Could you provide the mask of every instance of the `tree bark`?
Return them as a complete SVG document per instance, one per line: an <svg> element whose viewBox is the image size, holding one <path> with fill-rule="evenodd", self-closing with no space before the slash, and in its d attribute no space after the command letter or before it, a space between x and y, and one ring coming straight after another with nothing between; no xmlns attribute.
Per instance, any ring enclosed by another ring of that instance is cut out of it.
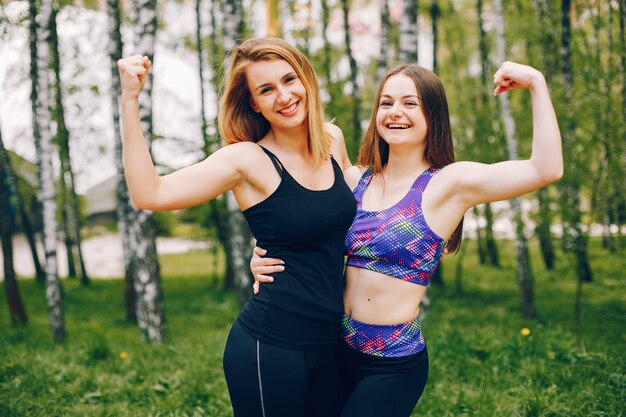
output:
<svg viewBox="0 0 626 417"><path fill-rule="evenodd" d="M137 296L134 287L134 272L130 233L129 214L132 209L124 175L120 122L119 97L121 97L121 87L117 65L117 60L123 56L123 45L120 32L121 24L120 7L119 0L107 0L106 5L107 9L109 38L108 51L110 60L111 82L111 102L115 141L114 150L114 156L116 171L116 196L117 200L116 213L118 230L121 240L123 252L125 285L124 296L124 301L127 321L136 322L136 300Z"/></svg>
<svg viewBox="0 0 626 417"><path fill-rule="evenodd" d="M566 172L560 183L560 188L563 230L563 245L565 250L575 257L575 269L579 280L586 282L592 281L592 273L587 254L587 241L582 226L580 203L580 187L579 180L570 172ZM571 63L571 0L563 0L561 4L561 21L562 25L561 40L561 61L564 84L564 103L572 103L573 77ZM562 137L565 159L569 161L570 170L574 170L579 160L575 136L576 127L571 106L564 106Z"/></svg>
<svg viewBox="0 0 626 417"><path fill-rule="evenodd" d="M520 289L522 317L526 318L531 318L535 316L534 301L534 279L531 268L527 242L524 232L524 226L521 209L521 198L518 197L511 200L511 205L514 215L514 219L516 226L516 239L515 243L517 264L517 276ZM507 94L500 94L499 98L505 130L509 159L513 160L518 159L517 145L515 137L515 123L510 108ZM494 0L494 6L496 37L496 49L499 62L504 62L506 57L504 18L501 0Z"/></svg>
<svg viewBox="0 0 626 417"><path fill-rule="evenodd" d="M400 36L399 53L400 61L404 63L418 63L418 29L417 25L418 11L419 4L418 0L402 0L403 13L400 18Z"/></svg>
<svg viewBox="0 0 626 417"><path fill-rule="evenodd" d="M557 59L555 59L553 51L556 49L556 39L554 35L554 24L551 18L552 14L550 10L550 6L547 0L534 0L536 10L537 10L539 22L541 30L541 62L545 78L551 86L552 74L557 71ZM550 229L553 219L552 211L550 207L551 201L550 194L546 188L541 188L537 193L539 209L537 225L535 229L535 233L538 238L543 261L546 269L553 270L556 257L552 236Z"/></svg>
<svg viewBox="0 0 626 417"><path fill-rule="evenodd" d="M251 255L251 233L234 197L233 193L229 191L225 196L226 200L228 233L227 241L225 245L227 265L227 277L238 292L241 305L243 305L252 293L252 287L253 279L247 261ZM223 38L224 51L227 55L237 44L243 35L243 20L241 0L227 0L224 4L224 15Z"/></svg>
<svg viewBox="0 0 626 417"><path fill-rule="evenodd" d="M377 84L381 81L385 74L389 65L388 60L390 47L389 43L391 27L388 4L387 0L378 0L380 12L381 29L380 46L380 52L377 67Z"/></svg>
<svg viewBox="0 0 626 417"><path fill-rule="evenodd" d="M348 0L341 0L341 4L343 13L343 21L344 37L346 52L350 67L350 81L352 89L353 105L353 133L352 137L353 143L359 143L361 138L361 122L360 117L361 97L358 82L358 71L356 61L351 50L351 39L349 23L349 9Z"/></svg>
<svg viewBox="0 0 626 417"><path fill-rule="evenodd" d="M437 59L438 45L438 20L440 13L440 8L437 0L432 0L430 9L431 19L432 24L433 48L433 72L438 73L438 63Z"/></svg>
<svg viewBox="0 0 626 417"><path fill-rule="evenodd" d="M39 182L41 186L39 196L43 209L43 237L46 262L46 294L50 315L50 322L53 340L56 344L62 342L65 336L65 330L61 298L61 289L58 275L57 254L56 246L57 240L57 227L54 176L52 158L54 151L52 142L51 125L51 117L49 107L50 100L49 81L49 67L50 57L48 45L50 41L50 23L53 4L51 0L42 0L36 17L37 29L37 90L36 121L40 136L40 141L36 149L37 157L39 161Z"/></svg>
<svg viewBox="0 0 626 417"><path fill-rule="evenodd" d="M482 0L477 0L477 8L479 32L479 48L481 60L481 86L480 93L481 101L480 106L481 110L477 124L477 133L480 141L482 136L496 135L497 120L495 120L498 116L492 107L493 102L489 97L489 91L491 87L488 83L488 75L491 71L491 66L489 62L489 53L487 43L486 32L484 28L484 24L482 10ZM490 203L485 203L483 211L486 223L483 231L483 254L482 263L489 261L490 265L498 267L500 264L498 251L495 239L493 233L493 213ZM491 121L486 124L483 118L487 118Z"/></svg>
<svg viewBox="0 0 626 417"><path fill-rule="evenodd" d="M64 228L70 276L76 276L74 257L74 250L77 253L81 276L81 282L83 286L89 285L89 278L86 271L81 244L81 225L78 199L75 189L74 173L72 169L69 142L69 132L65 124L62 88L60 73L60 58L56 25L56 9L53 8L51 20L51 33L52 39L51 46L53 70L55 78L55 119L57 126L56 142L59 147L59 152L61 164L60 180L62 193L62 210L64 217Z"/></svg>
<svg viewBox="0 0 626 417"><path fill-rule="evenodd" d="M40 146L41 138L40 127L37 121L38 113L37 114L38 91L37 80L38 66L37 21L36 23L37 11L36 0L29 0L29 40L30 62L31 96L30 94L33 135L36 149ZM36 247L31 246L31 250L36 269L36 278L39 284L44 284L46 281L46 273L39 262ZM43 216L41 212L37 210L38 221L35 223L43 224ZM41 162L39 158L36 158L36 167L38 173L41 171ZM40 181L41 175L37 175L38 189L41 189L42 185Z"/></svg>
<svg viewBox="0 0 626 417"><path fill-rule="evenodd" d="M160 275L160 270L156 247L156 235L151 212L135 209L133 206L128 214L129 220L130 249L132 253L133 280L134 288L137 296L136 309L137 321L143 340L155 343L161 343L165 336L165 317ZM143 0L135 2L137 19L135 23L136 41L134 52L147 57L154 63L154 49L157 25L156 0ZM153 71L147 77L142 93L139 98L139 111L142 128L149 150L153 141L152 99Z"/></svg>
<svg viewBox="0 0 626 417"><path fill-rule="evenodd" d="M22 301L14 268L13 261L13 245L12 238L15 227L15 218L17 214L17 206L15 197L18 193L13 181L14 177L0 131L0 240L2 248L3 260L4 283L5 291L9 313L12 325L26 324L28 320L25 308ZM12 196L14 204L11 204Z"/></svg>
<svg viewBox="0 0 626 417"><path fill-rule="evenodd" d="M200 107L201 131L203 147L203 153L206 158L210 153L210 143L208 131L208 126L205 107L205 95L204 76L203 72L204 68L204 51L201 30L201 12L202 8L201 6L202 0L195 0L196 33L195 31L196 39L196 48L198 63L198 71L200 86Z"/></svg>

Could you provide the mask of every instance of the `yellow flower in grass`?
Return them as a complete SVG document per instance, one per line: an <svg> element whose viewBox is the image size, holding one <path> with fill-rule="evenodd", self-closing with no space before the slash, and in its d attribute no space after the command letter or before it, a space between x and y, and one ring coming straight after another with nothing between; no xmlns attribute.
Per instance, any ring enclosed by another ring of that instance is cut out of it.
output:
<svg viewBox="0 0 626 417"><path fill-rule="evenodd" d="M127 359L129 356L127 352L122 351L119 355L120 359Z"/></svg>
<svg viewBox="0 0 626 417"><path fill-rule="evenodd" d="M528 328L523 328L520 330L520 334L523 336L527 336L531 334L531 330Z"/></svg>

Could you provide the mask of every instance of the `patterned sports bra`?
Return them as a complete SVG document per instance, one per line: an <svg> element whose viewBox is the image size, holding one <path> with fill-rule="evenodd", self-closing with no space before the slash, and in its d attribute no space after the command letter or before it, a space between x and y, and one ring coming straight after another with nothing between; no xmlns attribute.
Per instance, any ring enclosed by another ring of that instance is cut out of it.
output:
<svg viewBox="0 0 626 417"><path fill-rule="evenodd" d="M346 236L345 247L347 258L346 265L371 270L419 285L427 285L438 264L445 241L429 228L423 215L421 204L423 192L430 180L439 170L431 167L419 175L406 195L395 205L379 211L366 211L362 209L362 197L373 176L369 169L365 171L353 193L357 203L357 214Z"/></svg>

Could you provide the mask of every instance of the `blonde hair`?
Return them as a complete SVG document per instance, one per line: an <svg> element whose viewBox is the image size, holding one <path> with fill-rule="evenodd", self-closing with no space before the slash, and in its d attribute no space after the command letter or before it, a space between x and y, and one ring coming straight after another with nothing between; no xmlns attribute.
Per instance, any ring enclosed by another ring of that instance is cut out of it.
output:
<svg viewBox="0 0 626 417"><path fill-rule="evenodd" d="M220 103L218 118L219 131L225 142L229 144L246 141L257 142L265 136L271 128L270 124L263 115L254 111L251 106L251 95L247 84L246 69L250 63L273 60L283 60L290 64L303 84L307 95L307 122L308 148L317 164L330 156L332 136L325 131L323 105L320 97L317 77L310 62L303 54L290 44L282 39L271 38L254 38L245 41L231 51L229 58L229 67L223 80L222 89L223 93Z"/></svg>

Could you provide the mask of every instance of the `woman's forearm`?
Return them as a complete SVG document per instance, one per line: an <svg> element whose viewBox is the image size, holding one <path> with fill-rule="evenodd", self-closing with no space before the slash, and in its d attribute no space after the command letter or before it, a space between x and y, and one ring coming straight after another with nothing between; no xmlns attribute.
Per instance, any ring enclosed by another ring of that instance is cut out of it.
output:
<svg viewBox="0 0 626 417"><path fill-rule="evenodd" d="M139 110L138 97L130 97L122 95L122 123L123 155L125 175L131 199L134 205L138 208L145 208L151 205L150 200L157 192L159 179L141 128Z"/></svg>
<svg viewBox="0 0 626 417"><path fill-rule="evenodd" d="M532 100L533 132L532 154L530 159L542 178L548 183L555 181L561 178L563 173L563 163L561 139L559 127L546 82L543 76L539 76L532 84L529 88Z"/></svg>

